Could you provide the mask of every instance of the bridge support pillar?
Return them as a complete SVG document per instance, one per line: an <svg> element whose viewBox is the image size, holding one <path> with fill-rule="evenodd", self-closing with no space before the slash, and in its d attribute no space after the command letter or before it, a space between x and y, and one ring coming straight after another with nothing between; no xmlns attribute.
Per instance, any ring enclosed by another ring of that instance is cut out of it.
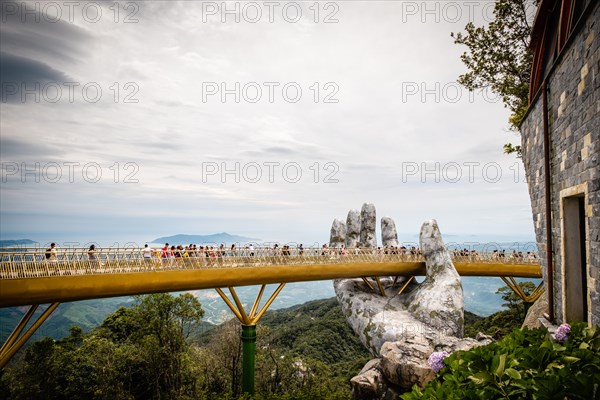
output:
<svg viewBox="0 0 600 400"><path fill-rule="evenodd" d="M256 335L256 325L242 325L242 336L241 334L243 348L242 371L242 391L251 395L254 395L255 383L254 379L255 377L255 357Z"/></svg>
<svg viewBox="0 0 600 400"><path fill-rule="evenodd" d="M242 392L253 397L255 388L255 360L256 338L256 326L258 322L281 291L286 283L280 283L278 287L265 303L259 311L259 308L266 285L262 284L254 303L249 313L245 310L234 288L229 286L229 289L233 302L228 297L221 288L216 288L217 292L228 306L241 323L242 355Z"/></svg>
<svg viewBox="0 0 600 400"><path fill-rule="evenodd" d="M60 303L56 302L49 305L48 307L28 329L21 335L22 332L37 309L38 305L32 305L27 313L22 318L22 319L3 345L0 349L0 370L4 368L11 359L50 315L57 308Z"/></svg>
<svg viewBox="0 0 600 400"><path fill-rule="evenodd" d="M525 313L527 313L529 309L533 304L544 292L544 281L542 280L536 288L530 294L526 294L518 283L514 278L510 276L508 277L500 276L501 278L508 287L523 301Z"/></svg>

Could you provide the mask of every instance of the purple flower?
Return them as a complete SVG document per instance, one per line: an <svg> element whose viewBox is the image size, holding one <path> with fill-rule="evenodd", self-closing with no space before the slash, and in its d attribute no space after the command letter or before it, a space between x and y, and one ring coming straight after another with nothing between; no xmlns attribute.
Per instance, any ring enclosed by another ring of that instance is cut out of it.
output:
<svg viewBox="0 0 600 400"><path fill-rule="evenodd" d="M432 370L436 373L438 373L444 366L444 359L450 355L445 351L441 351L443 352L433 352L428 359L428 363Z"/></svg>
<svg viewBox="0 0 600 400"><path fill-rule="evenodd" d="M556 330L553 336L556 341L562 343L563 343L567 340L568 340L571 329L570 325L566 323L562 323Z"/></svg>

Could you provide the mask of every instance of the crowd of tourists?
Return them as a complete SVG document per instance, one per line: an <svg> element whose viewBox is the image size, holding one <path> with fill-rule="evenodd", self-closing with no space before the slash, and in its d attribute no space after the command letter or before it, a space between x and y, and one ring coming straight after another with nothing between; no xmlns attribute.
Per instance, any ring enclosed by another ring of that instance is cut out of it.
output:
<svg viewBox="0 0 600 400"><path fill-rule="evenodd" d="M404 255L417 256L421 255L420 249L414 246L409 248L402 246L367 247L358 247L348 248L344 245L330 247L328 244L324 244L321 249L321 256L332 255L342 255L342 256L350 254L357 255L363 254L380 255Z"/></svg>
<svg viewBox="0 0 600 400"><path fill-rule="evenodd" d="M200 259L210 262L220 262L229 257L265 257L314 256L335 257L351 255L393 255L409 259L419 259L422 255L421 248L414 246L408 246L358 247L348 248L344 245L334 246L323 244L320 248L316 247L306 248L301 244L295 246L274 244L273 246L255 246L251 243L239 247L235 244L226 247L223 243L217 246L189 244L185 246L181 245L172 245L166 243L162 248L151 248L147 243L135 257L141 256L148 263L161 261L165 264L170 265L181 260L192 259ZM503 261L537 261L539 256L534 252L524 252L513 250L511 254L503 250L494 250L490 252L481 253L476 250L470 250L465 248L451 250L451 254L454 259L462 259L466 258L473 260L489 259ZM49 265L58 263L58 253L55 242L45 252L45 259ZM95 245L91 244L87 252L89 263L95 265L100 265L100 258Z"/></svg>
<svg viewBox="0 0 600 400"><path fill-rule="evenodd" d="M506 250L502 249L503 250L494 249L491 253L491 259L501 261L505 260L522 261L526 260L529 261L537 261L537 256L535 252L527 252L524 255L523 252L514 250L509 254L507 256ZM456 249L452 251L453 258L468 258L474 260L479 260L485 258L476 250L469 250L465 248L463 249ZM485 254L490 254L489 252Z"/></svg>

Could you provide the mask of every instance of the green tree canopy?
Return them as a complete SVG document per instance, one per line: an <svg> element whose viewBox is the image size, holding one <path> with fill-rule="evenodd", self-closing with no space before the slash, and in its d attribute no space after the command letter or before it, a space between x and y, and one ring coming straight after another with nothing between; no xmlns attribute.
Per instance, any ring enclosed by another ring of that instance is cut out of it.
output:
<svg viewBox="0 0 600 400"><path fill-rule="evenodd" d="M455 43L467 46L468 50L461 55L461 60L468 67L468 72L459 76L458 82L470 90L487 89L500 96L504 104L511 112L509 122L512 129L516 131L528 108L528 98L530 77L533 57L529 45L533 16L539 0L496 0L494 11L494 19L486 26L476 27L471 21L466 25L464 33L452 33ZM509 143L504 146L505 153L516 152L520 155L520 145L513 145Z"/></svg>

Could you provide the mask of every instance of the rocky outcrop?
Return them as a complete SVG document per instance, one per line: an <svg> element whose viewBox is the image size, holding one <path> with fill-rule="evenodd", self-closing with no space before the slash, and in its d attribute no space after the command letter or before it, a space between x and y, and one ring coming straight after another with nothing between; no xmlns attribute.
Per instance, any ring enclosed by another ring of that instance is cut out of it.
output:
<svg viewBox="0 0 600 400"><path fill-rule="evenodd" d="M546 295L542 295L529 309L523 323L521 328L527 327L531 329L542 327L544 325L540 322L540 318L544 318L544 314L549 312L548 299Z"/></svg>
<svg viewBox="0 0 600 400"><path fill-rule="evenodd" d="M387 379L391 382L403 388L410 388L417 383L421 388L436 376L427 362L428 358L434 350L428 340L425 337L418 335L408 337L396 342L386 342L381 349L381 366Z"/></svg>
<svg viewBox="0 0 600 400"><path fill-rule="evenodd" d="M342 221L338 219L334 219L330 232L330 247L334 248L339 247L345 245L346 239L346 224Z"/></svg>
<svg viewBox="0 0 600 400"><path fill-rule="evenodd" d="M408 333L399 340L385 342L380 350L381 356L368 362L363 368L360 373L351 380L353 399L374 399L397 398L400 392L411 389L415 385L423 387L436 376L430 367L427 361L430 355L435 351L445 351L449 353L461 350L467 350L473 347L489 344L493 341L491 337L482 335L475 339L460 339L453 337L441 336L437 337Z"/></svg>
<svg viewBox="0 0 600 400"><path fill-rule="evenodd" d="M393 219L389 217L383 217L381 220L381 224L382 242L383 246L392 246L396 247L399 245L395 223Z"/></svg>
<svg viewBox="0 0 600 400"><path fill-rule="evenodd" d="M493 339L486 335L480 335L476 339L468 338L461 339L451 336L440 335L436 336L414 334L410 333L395 342L386 342L381 349L381 368L387 380L393 384L405 389L409 389L416 384L423 388L435 375L427 361L429 357L434 351L438 352L445 351L449 354L458 351L468 350L474 347L491 343Z"/></svg>
<svg viewBox="0 0 600 400"><path fill-rule="evenodd" d="M370 203L366 203L362 205L361 214L360 242L360 247L372 248L377 247L376 232L376 213L375 206Z"/></svg>
<svg viewBox="0 0 600 400"><path fill-rule="evenodd" d="M352 394L355 399L380 399L382 394L386 392L388 388L386 382L386 380L381 370L381 359L374 359L367 362L359 374L351 379Z"/></svg>

